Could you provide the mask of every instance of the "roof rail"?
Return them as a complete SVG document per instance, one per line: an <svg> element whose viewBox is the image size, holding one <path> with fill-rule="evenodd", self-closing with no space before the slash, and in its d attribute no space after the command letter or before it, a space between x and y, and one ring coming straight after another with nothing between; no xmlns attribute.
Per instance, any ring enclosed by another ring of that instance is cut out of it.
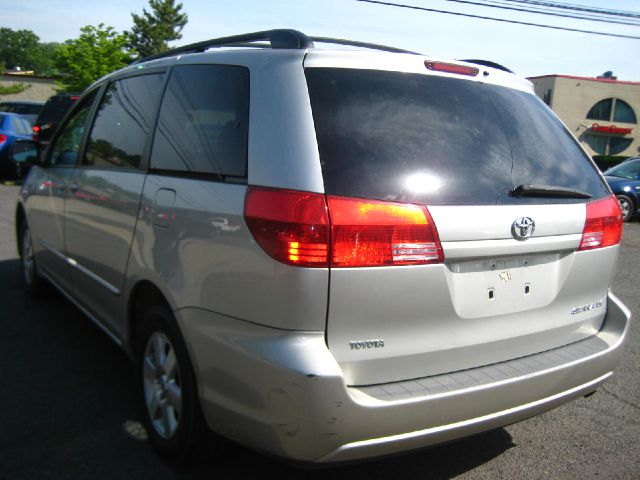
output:
<svg viewBox="0 0 640 480"><path fill-rule="evenodd" d="M460 61L475 64L489 67L504 71L510 73L514 73L513 71L497 63L491 61L478 59L465 59L461 60L458 61Z"/></svg>
<svg viewBox="0 0 640 480"><path fill-rule="evenodd" d="M371 49L385 51L395 53L405 53L418 55L418 53L394 47L387 46L383 45L364 42L355 41L343 39L339 39L327 37L314 37L316 36L310 38L313 42L334 44L366 48Z"/></svg>
<svg viewBox="0 0 640 480"><path fill-rule="evenodd" d="M268 47L267 45L261 44L254 44L251 42L268 42L271 48L278 49L300 49L313 48L313 41L303 33L292 29L276 29L239 35L217 38L203 41L179 47L163 52L155 54L136 60L133 64L139 63L172 56L185 53L191 53L204 52L209 48L226 46L239 47Z"/></svg>

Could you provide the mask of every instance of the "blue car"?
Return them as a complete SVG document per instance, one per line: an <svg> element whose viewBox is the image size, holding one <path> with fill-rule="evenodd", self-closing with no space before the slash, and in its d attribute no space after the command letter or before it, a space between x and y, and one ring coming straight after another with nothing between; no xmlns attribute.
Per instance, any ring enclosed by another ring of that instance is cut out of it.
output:
<svg viewBox="0 0 640 480"><path fill-rule="evenodd" d="M605 178L619 202L623 212L624 221L628 221L640 213L640 157L633 157L616 166L609 169L604 172Z"/></svg>
<svg viewBox="0 0 640 480"><path fill-rule="evenodd" d="M16 139L31 139L31 126L28 120L19 114L4 112L0 112L0 175L5 176L11 176L15 175L15 165L9 159L8 153L11 145Z"/></svg>

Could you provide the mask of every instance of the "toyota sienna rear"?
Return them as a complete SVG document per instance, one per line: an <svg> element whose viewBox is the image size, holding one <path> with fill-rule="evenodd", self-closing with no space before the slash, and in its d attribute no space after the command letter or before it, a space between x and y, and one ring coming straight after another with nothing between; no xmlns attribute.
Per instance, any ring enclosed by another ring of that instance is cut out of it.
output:
<svg viewBox="0 0 640 480"><path fill-rule="evenodd" d="M409 53L317 49L310 38L296 31L279 30L201 42L151 57L100 80L83 95L61 125L40 165L33 169L22 189L16 217L24 283L32 294L43 277L59 288L136 360L143 420L153 446L166 458L181 459L204 439L204 428L259 450L298 461L335 462L387 454L433 445L518 421L593 392L611 376L622 352L630 314L610 291L622 230L621 210L596 167L556 116L534 94L530 83L494 64L442 60ZM246 48L256 40L272 48Z"/></svg>

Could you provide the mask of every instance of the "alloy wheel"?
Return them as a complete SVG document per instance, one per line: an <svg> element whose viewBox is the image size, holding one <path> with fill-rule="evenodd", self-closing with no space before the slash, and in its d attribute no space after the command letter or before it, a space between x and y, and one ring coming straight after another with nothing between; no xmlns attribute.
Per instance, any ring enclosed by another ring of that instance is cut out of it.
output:
<svg viewBox="0 0 640 480"><path fill-rule="evenodd" d="M143 365L143 377L145 402L148 414L154 429L161 437L167 439L172 437L176 432L180 422L182 407L182 392L178 362L174 348L167 336L160 332L155 332L149 337L145 349Z"/></svg>

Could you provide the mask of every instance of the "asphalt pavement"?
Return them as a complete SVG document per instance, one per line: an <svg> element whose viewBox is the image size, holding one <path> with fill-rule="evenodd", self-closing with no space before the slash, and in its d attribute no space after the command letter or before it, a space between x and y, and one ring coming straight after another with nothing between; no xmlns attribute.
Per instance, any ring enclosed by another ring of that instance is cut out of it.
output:
<svg viewBox="0 0 640 480"><path fill-rule="evenodd" d="M622 362L613 377L595 395L572 402L538 417L447 445L381 460L329 469L302 470L235 445L216 458L204 456L193 466L177 468L163 463L150 448L140 425L132 365L115 344L66 300L53 291L38 301L29 300L20 288L13 216L18 187L0 185L0 479L146 479L263 478L273 475L277 478L386 479L431 479L450 478L473 479L640 479L640 328L637 321L640 314L640 221L626 224L613 290L631 310L634 317Z"/></svg>

